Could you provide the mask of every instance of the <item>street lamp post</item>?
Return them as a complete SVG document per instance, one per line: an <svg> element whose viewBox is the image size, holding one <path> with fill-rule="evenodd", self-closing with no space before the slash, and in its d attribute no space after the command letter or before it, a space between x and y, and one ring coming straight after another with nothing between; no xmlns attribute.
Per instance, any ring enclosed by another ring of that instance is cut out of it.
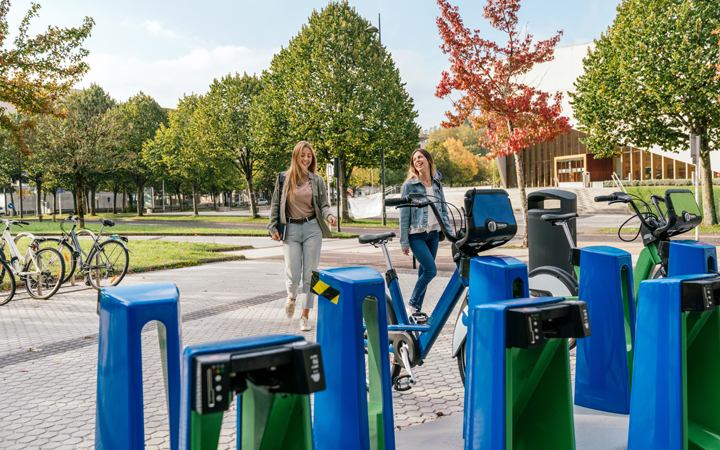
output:
<svg viewBox="0 0 720 450"><path fill-rule="evenodd" d="M385 159L384 146L381 145L381 181L382 189L381 193L382 209L382 225L386 226L387 221L386 219L385 196L386 187L385 178ZM378 15L378 27L373 26L371 25L367 27L365 31L369 33L378 33L379 40L378 53L380 58L382 58L381 29L380 12ZM380 109L380 125L381 131L383 126L382 115L382 109Z"/></svg>

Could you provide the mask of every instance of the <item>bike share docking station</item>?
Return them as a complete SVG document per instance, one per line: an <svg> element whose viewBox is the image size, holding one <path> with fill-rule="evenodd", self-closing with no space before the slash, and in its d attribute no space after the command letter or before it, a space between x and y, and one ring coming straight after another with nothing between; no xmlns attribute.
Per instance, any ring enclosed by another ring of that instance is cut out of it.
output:
<svg viewBox="0 0 720 450"><path fill-rule="evenodd" d="M720 388L714 375L720 372L720 276L715 275L687 275L644 281L639 286L637 333L630 411L628 450L720 449Z"/></svg>
<svg viewBox="0 0 720 450"><path fill-rule="evenodd" d="M592 332L585 302L554 297L528 298L527 266L519 260L509 257L479 257L472 259L470 267L469 322L464 427L465 448L469 450L524 449L573 450L575 446L569 353L567 337L584 338Z"/></svg>
<svg viewBox="0 0 720 450"><path fill-rule="evenodd" d="M313 446L311 410L308 395L326 388L320 345L306 342L302 337L282 335L243 338L191 346L185 349L181 373L181 334L178 290L174 284L161 283L148 285L105 288L98 295L100 321L96 423L96 449L137 450L145 448L143 401L141 332L149 321L157 321L170 430L170 449L217 450L221 429L223 412L229 409L234 396L238 397L237 432L238 449L312 450Z"/></svg>
<svg viewBox="0 0 720 450"><path fill-rule="evenodd" d="M306 342L301 336L277 335L241 338L186 347L183 356L183 390L181 409L180 450L217 450L219 442L224 412L230 409L233 397L237 396L237 449L242 450L309 450L313 450L312 421L309 394L325 390L325 382L320 345Z"/></svg>
<svg viewBox="0 0 720 450"><path fill-rule="evenodd" d="M364 267L325 270L313 274L312 290L319 295L317 341L323 349L327 390L314 394L314 436L315 450L395 450L395 440L391 388L385 280L376 270ZM364 330L368 338L365 346ZM365 367L366 347L367 351L367 367Z"/></svg>

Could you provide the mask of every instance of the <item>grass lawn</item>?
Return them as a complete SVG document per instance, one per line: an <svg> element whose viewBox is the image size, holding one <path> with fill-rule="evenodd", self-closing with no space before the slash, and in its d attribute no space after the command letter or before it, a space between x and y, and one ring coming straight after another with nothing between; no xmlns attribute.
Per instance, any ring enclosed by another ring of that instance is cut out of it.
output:
<svg viewBox="0 0 720 450"><path fill-rule="evenodd" d="M143 236L148 235L202 235L225 236L257 236L268 237L268 232L263 229L238 229L179 227L163 226L122 225L121 223L111 228L105 228L104 235L112 234L133 235ZM61 234L60 227L60 222L30 222L30 225L24 226L15 225L11 230L13 235L22 232L30 232L42 236L58 236ZM96 233L100 231L101 225L96 222L86 221L86 228ZM346 233L339 233L333 232L333 237L340 238L353 238L358 236L356 234ZM70 230L72 223L64 225L66 231Z"/></svg>
<svg viewBox="0 0 720 450"><path fill-rule="evenodd" d="M239 260L244 259L242 255L229 255L221 253L221 251L232 251L249 249L253 246L230 246L221 244L209 243L177 242L137 240L130 239L127 244L129 251L129 272L137 272L193 266L211 262L230 260ZM18 243L19 250L24 255L30 239L21 239ZM91 240L81 240L81 248L88 254L92 244ZM8 253L6 248L5 252L7 257Z"/></svg>
<svg viewBox="0 0 720 450"><path fill-rule="evenodd" d="M154 221L176 221L195 222L240 223L250 223L267 224L270 218L266 217L253 218L248 216L226 216L204 215L195 216L191 214L187 215L172 215L152 214L139 217L133 213L112 214L100 213L95 216L85 215L86 227L101 218L105 218L119 221L126 220L132 220L139 221L143 220ZM350 219L341 223L341 226L383 227L381 220L371 219ZM388 227L399 227L399 221L395 220L390 220L386 222ZM37 220L37 216L24 216L24 220ZM51 216L44 215L43 220L51 223ZM60 216L56 216L60 220Z"/></svg>

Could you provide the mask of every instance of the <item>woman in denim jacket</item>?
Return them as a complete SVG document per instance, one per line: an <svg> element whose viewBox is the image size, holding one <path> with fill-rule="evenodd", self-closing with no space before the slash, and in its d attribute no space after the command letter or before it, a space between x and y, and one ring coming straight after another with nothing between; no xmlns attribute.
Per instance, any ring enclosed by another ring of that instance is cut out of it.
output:
<svg viewBox="0 0 720 450"><path fill-rule="evenodd" d="M432 211L428 206L421 208L400 208L400 242L403 253L408 256L411 249L419 264L418 279L409 302L408 312L410 316L420 313L428 284L436 275L437 271L435 261L439 241L445 239L441 234L441 227ZM436 172L432 156L424 149L416 149L413 153L407 179L403 185L401 196L405 196L412 193L419 193L426 194L431 202L435 200L446 230L452 231L449 220L442 185L435 175Z"/></svg>

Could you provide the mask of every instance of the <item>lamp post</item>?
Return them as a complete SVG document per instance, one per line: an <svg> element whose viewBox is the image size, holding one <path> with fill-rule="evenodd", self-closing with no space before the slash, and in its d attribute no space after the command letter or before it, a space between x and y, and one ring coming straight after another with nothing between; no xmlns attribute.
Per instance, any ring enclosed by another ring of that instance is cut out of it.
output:
<svg viewBox="0 0 720 450"><path fill-rule="evenodd" d="M381 145L381 179L382 189L381 193L382 209L382 225L386 226L385 189L386 191L385 176L385 161L384 146ZM373 26L371 25L367 27L365 31L369 33L378 33L379 39L378 54L381 59L382 57L381 30L380 12L378 15L378 27ZM382 109L380 109L380 125L381 131L383 126L382 115Z"/></svg>

